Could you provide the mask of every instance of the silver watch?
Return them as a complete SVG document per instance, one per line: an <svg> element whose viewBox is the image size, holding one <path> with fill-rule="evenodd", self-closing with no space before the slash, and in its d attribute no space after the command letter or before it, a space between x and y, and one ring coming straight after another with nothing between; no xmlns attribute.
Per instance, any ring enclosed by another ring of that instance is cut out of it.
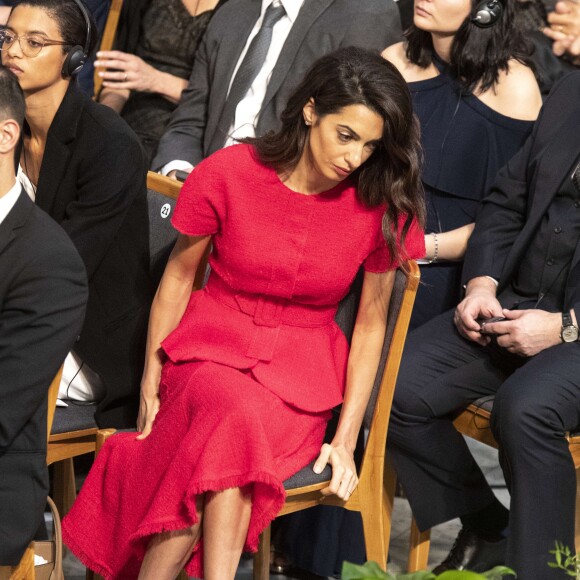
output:
<svg viewBox="0 0 580 580"><path fill-rule="evenodd" d="M579 331L578 327L574 325L571 314L570 312L566 313L562 312L562 327L560 336L563 342L574 342L578 340L579 336Z"/></svg>

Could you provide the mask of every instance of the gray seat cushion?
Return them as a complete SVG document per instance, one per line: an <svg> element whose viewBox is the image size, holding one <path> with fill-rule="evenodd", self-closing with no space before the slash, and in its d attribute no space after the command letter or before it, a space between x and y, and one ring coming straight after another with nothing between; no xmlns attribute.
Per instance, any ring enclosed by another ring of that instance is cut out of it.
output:
<svg viewBox="0 0 580 580"><path fill-rule="evenodd" d="M289 490L324 482L330 480L332 475L331 467L327 465L321 474L315 474L312 469L315 462L311 462L310 464L295 474L284 482L284 489Z"/></svg>
<svg viewBox="0 0 580 580"><path fill-rule="evenodd" d="M97 406L96 404L75 404L69 401L67 407L57 407L51 432L52 435L87 429L98 428L94 418L94 414Z"/></svg>

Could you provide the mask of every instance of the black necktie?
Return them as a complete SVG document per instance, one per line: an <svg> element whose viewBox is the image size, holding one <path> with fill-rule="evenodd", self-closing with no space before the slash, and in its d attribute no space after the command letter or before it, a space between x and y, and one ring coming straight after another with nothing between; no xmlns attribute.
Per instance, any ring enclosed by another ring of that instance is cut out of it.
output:
<svg viewBox="0 0 580 580"><path fill-rule="evenodd" d="M237 105L245 96L262 67L267 55L271 43L273 28L276 23L285 13L283 5L275 6L273 2L267 9L261 27L251 43L242 62L239 67L231 86L218 126L225 136L234 121Z"/></svg>

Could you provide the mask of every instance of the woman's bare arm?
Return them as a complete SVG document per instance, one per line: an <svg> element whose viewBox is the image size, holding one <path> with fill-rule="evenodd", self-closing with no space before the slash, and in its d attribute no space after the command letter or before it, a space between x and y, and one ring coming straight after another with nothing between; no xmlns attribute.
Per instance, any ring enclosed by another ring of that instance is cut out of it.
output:
<svg viewBox="0 0 580 580"><path fill-rule="evenodd" d="M347 499L358 483L358 479L353 455L356 443L378 368L386 327L388 307L395 277L394 270L383 273L365 273L361 298L352 338L348 362L346 386L344 401L336 433L330 445L324 444L314 467L315 471L320 472L328 462L332 467L332 481L323 493L336 494L343 499Z"/></svg>
<svg viewBox="0 0 580 580"><path fill-rule="evenodd" d="M145 363L141 384L141 397L138 424L138 430L143 432L140 438L144 438L150 433L153 421L159 408L158 391L162 365L160 354L162 341L177 327L189 302L197 269L211 238L207 236L201 237L192 237L180 235L171 254L152 304L148 330Z"/></svg>

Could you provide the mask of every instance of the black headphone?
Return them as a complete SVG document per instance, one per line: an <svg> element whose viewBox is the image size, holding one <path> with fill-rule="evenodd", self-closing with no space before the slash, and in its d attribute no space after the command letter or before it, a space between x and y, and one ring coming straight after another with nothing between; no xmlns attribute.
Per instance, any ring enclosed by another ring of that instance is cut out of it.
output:
<svg viewBox="0 0 580 580"><path fill-rule="evenodd" d="M481 28L487 28L493 26L500 18L503 12L503 3L499 0L481 0L476 6L473 12L473 16L470 19L472 23Z"/></svg>
<svg viewBox="0 0 580 580"><path fill-rule="evenodd" d="M84 47L77 45L72 47L70 51L69 51L63 64L62 71L63 76L70 77L80 72L88 57L91 37L91 22L86 8L81 0L74 0L85 20L87 29Z"/></svg>

